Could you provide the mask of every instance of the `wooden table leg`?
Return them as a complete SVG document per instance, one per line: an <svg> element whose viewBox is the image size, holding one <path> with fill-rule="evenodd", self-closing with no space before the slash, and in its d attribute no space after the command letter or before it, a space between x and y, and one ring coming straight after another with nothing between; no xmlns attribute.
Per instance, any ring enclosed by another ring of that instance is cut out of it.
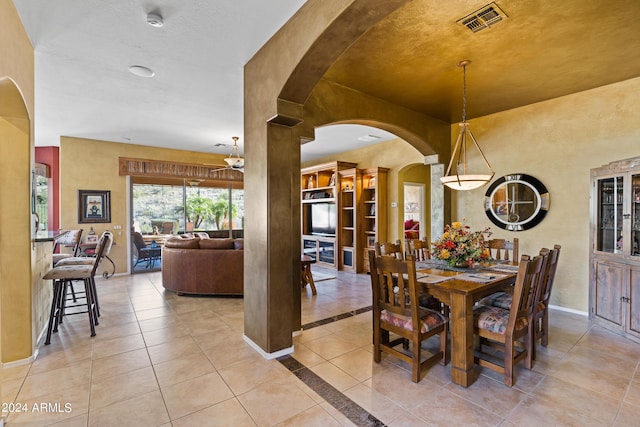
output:
<svg viewBox="0 0 640 427"><path fill-rule="evenodd" d="M470 386L476 379L478 374L474 367L473 328L473 299L461 293L453 293L451 296L450 319L451 339L451 376L453 382L464 387Z"/></svg>

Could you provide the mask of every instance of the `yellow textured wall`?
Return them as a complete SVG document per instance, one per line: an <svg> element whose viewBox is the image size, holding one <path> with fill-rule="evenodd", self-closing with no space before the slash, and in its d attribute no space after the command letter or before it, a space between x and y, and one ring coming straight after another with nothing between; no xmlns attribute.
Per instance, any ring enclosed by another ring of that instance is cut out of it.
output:
<svg viewBox="0 0 640 427"><path fill-rule="evenodd" d="M29 186L33 147L30 136L33 123L29 120L34 110L34 52L12 1L0 0L0 117L0 151L2 166L0 170L0 205L2 209L0 216L0 308L0 362L9 362L27 358L32 355L31 296L31 262L30 195Z"/></svg>
<svg viewBox="0 0 640 427"><path fill-rule="evenodd" d="M127 157L193 163L220 163L225 156L198 152L160 148L130 144L66 137L60 137L60 181L61 229L84 228L84 235L92 225L97 235L106 229L114 232L114 243L110 256L116 265L116 273L127 272L127 244L128 235L126 228L127 221L126 202L127 187L125 176L119 176L119 157ZM111 223L78 224L78 190L109 190L111 205ZM113 225L121 225L123 229L115 230Z"/></svg>
<svg viewBox="0 0 640 427"><path fill-rule="evenodd" d="M402 214L398 208L391 208L390 204L394 202L399 203L402 196L398 190L404 185L399 182L399 171L407 165L418 163L422 164L424 157L419 151L402 139L395 139L362 148L348 151L335 156L331 156L306 162L301 167L305 167L337 160L356 163L358 168L363 169L375 167L382 167L389 168L387 190L389 206L387 206L388 218L387 228L389 231L388 240L393 241L404 238L399 233L398 223L401 222Z"/></svg>
<svg viewBox="0 0 640 427"><path fill-rule="evenodd" d="M640 107L640 77L631 80L528 106L499 113L470 121L472 130L496 173L495 179L506 174L521 172L529 174L541 180L550 192L551 203L549 213L537 227L521 232L509 232L496 228L484 214L483 199L486 189L454 193L453 220L465 219L474 228L491 227L497 237L519 237L521 254L536 254L540 248L560 244L562 248L551 303L580 311L588 311L588 268L590 221L589 215L590 191L590 169L617 160L638 156L640 152L640 128L638 118ZM451 126L453 143L459 128L455 123Z"/></svg>
<svg viewBox="0 0 640 427"><path fill-rule="evenodd" d="M19 18L19 16L11 0L0 0L0 78L7 76L13 80L23 96L26 107L30 117L33 118L34 104L34 55L32 46Z"/></svg>

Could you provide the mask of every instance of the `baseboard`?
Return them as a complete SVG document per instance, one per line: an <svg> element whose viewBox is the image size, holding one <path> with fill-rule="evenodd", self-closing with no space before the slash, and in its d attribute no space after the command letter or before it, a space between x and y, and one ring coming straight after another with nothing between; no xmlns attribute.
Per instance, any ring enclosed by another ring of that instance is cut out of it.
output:
<svg viewBox="0 0 640 427"><path fill-rule="evenodd" d="M588 317L588 312L572 309L560 306L553 305L549 305L549 308L574 314L581 315L587 317Z"/></svg>
<svg viewBox="0 0 640 427"><path fill-rule="evenodd" d="M271 353L266 352L259 346L244 334L243 335L243 339L248 344L257 352L264 358L269 360L293 353L294 349L293 345L290 347Z"/></svg>
<svg viewBox="0 0 640 427"><path fill-rule="evenodd" d="M36 349L36 352L31 356L27 358L15 361L3 363L1 365L2 368L10 368L18 366L20 366L34 362L37 356L38 352Z"/></svg>

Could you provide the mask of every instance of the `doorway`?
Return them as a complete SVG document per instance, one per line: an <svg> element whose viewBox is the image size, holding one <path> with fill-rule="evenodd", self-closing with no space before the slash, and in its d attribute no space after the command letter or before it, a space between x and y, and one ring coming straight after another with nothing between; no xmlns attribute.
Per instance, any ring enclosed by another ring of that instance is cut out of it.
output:
<svg viewBox="0 0 640 427"><path fill-rule="evenodd" d="M425 214L425 184L409 182L404 182L404 189L403 219L404 227L404 235L405 239L423 239L425 236L426 219Z"/></svg>

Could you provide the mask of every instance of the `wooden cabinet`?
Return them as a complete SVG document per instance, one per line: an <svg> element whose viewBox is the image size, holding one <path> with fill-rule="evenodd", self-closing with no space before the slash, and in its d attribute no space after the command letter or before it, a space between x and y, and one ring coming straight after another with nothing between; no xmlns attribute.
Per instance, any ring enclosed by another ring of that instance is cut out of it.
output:
<svg viewBox="0 0 640 427"><path fill-rule="evenodd" d="M606 327L614 329L635 340L640 342L640 264L640 157L611 163L591 171L591 208L589 316L591 320Z"/></svg>
<svg viewBox="0 0 640 427"><path fill-rule="evenodd" d="M362 194L362 185L361 170L354 168L340 171L340 187L339 191L340 203L340 209L338 221L339 227L339 250L340 254L339 269L344 270L358 272L362 271L362 262L359 238L361 226L361 222L359 218L360 209L359 205Z"/></svg>
<svg viewBox="0 0 640 427"><path fill-rule="evenodd" d="M312 257L323 266L329 266L341 270L357 272L369 271L367 250L377 241L387 241L387 179L388 169L380 167L363 170L357 168L357 164L345 162L332 162L303 169L301 172L302 204L302 240L303 253Z"/></svg>
<svg viewBox="0 0 640 427"><path fill-rule="evenodd" d="M362 249L361 254L363 261L363 271L369 272L368 250L374 248L375 241L383 243L387 240L387 181L388 169L380 167L363 170L362 173L362 195L360 204L360 208L362 212L362 227L360 235L360 240Z"/></svg>
<svg viewBox="0 0 640 427"><path fill-rule="evenodd" d="M355 169L356 164L344 162L333 162L302 169L301 174L301 196L302 240L303 253L312 257L320 264L326 267L340 268L341 263L337 255L342 256L340 249L341 230L339 213L343 203L340 184L340 172L346 170Z"/></svg>

